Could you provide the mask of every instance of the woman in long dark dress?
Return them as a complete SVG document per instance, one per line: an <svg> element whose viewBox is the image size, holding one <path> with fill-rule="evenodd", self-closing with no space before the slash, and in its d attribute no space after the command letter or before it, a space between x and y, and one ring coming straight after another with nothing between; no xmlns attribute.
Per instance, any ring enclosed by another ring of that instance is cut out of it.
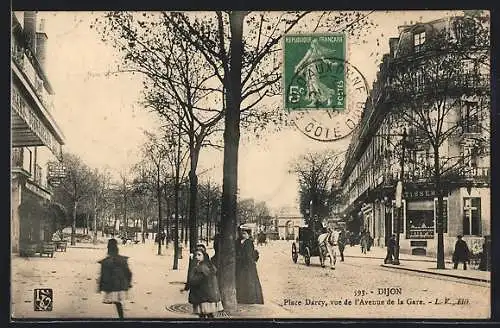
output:
<svg viewBox="0 0 500 328"><path fill-rule="evenodd" d="M236 292L237 302L241 304L264 304L262 289L257 272L255 252L253 241L249 239L250 235L248 230L241 230L241 237L237 240L236 247Z"/></svg>

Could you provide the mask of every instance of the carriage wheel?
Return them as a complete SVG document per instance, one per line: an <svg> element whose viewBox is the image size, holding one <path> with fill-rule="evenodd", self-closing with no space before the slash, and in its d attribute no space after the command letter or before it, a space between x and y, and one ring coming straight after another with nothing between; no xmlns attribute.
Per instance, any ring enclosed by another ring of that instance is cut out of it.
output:
<svg viewBox="0 0 500 328"><path fill-rule="evenodd" d="M297 263L298 255L296 245L295 243L292 243L292 259L294 263Z"/></svg>
<svg viewBox="0 0 500 328"><path fill-rule="evenodd" d="M311 256L309 247L306 247L305 250L304 257L305 263L308 267L310 264L310 262Z"/></svg>

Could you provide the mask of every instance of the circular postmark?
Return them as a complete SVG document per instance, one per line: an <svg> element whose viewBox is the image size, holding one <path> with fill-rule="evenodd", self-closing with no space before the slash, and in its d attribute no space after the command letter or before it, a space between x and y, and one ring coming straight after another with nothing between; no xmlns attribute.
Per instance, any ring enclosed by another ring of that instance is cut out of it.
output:
<svg viewBox="0 0 500 328"><path fill-rule="evenodd" d="M284 92L285 100L285 108L289 110L290 119L301 132L312 139L325 142L338 140L349 136L357 126L360 120L369 96L369 88L366 80L359 69L343 58L328 56L313 60L295 67L294 74Z"/></svg>

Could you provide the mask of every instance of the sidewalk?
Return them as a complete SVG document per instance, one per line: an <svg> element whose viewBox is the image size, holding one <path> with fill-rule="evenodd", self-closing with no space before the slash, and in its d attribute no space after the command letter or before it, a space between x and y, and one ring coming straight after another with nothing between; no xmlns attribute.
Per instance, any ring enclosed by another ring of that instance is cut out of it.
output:
<svg viewBox="0 0 500 328"><path fill-rule="evenodd" d="M114 307L102 304L102 295L97 293L96 286L99 269L98 261L106 255L106 244L95 245L82 243L67 247L67 252L56 252L54 258L40 257L25 258L13 255L11 259L11 289L12 313L16 319L25 318L41 319L66 318L80 319L90 318L111 319L116 317ZM173 270L173 244L168 249L162 248L162 255L157 255L157 246L149 239L145 244L119 245L120 254L128 256L133 276L132 287L129 291L129 299L124 305L125 317L129 319L198 319L192 312L192 306L188 302L189 292L181 292L187 277L188 253L184 248L183 259L179 260L178 270ZM230 314L224 312L219 314L217 318L253 318L272 317L284 310L276 304L267 301L265 305L238 305L237 310ZM53 310L49 312L33 311L33 291L37 288L51 288L54 294ZM214 250L209 248L208 251L211 256Z"/></svg>
<svg viewBox="0 0 500 328"><path fill-rule="evenodd" d="M424 256L419 256L407 254L400 254L400 265L384 264L383 261L386 255L386 249L376 246L371 248L367 254L362 254L359 245L352 247L347 246L344 252L344 257L364 258L381 259L381 267L391 268L397 270L403 270L444 276L474 281L491 283L491 273L488 271L482 271L473 269L463 270L463 264L459 264L458 269L453 269L453 263L450 261L445 259L445 265L446 269L436 269L436 260L434 257Z"/></svg>

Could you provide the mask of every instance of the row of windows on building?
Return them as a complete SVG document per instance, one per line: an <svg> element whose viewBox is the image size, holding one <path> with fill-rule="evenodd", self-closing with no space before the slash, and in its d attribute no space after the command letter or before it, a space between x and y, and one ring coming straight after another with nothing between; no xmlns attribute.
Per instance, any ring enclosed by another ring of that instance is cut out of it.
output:
<svg viewBox="0 0 500 328"><path fill-rule="evenodd" d="M347 181L346 190L351 191L358 186L357 197L375 181L370 181L370 177L392 176L400 170L397 158L401 151L395 136L402 125L402 119L396 112L386 117L379 130L379 134L374 136L361 158L354 168ZM405 168L409 178L425 178L430 176L434 162L434 155L430 148L429 144L424 142L419 142L414 149L409 148L405 149L406 155ZM462 132L479 133L483 130L481 125L484 119L482 111L473 105L478 103L463 102L460 110L461 116L461 120ZM477 167L478 155L477 147L465 144L461 146L460 159L465 166L470 167ZM445 155L446 151L444 148L440 153L442 154L441 163L448 162ZM380 159L385 159L385 165L381 165ZM409 138L413 137L411 132ZM449 165L453 165L450 161Z"/></svg>

